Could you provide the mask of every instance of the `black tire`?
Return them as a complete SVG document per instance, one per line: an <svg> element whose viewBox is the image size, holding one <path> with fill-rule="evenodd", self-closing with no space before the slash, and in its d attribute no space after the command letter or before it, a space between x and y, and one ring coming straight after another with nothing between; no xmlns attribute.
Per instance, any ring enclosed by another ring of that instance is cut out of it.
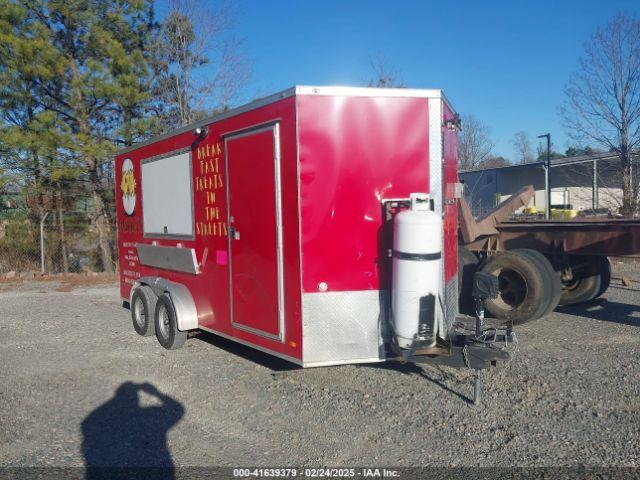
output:
<svg viewBox="0 0 640 480"><path fill-rule="evenodd" d="M142 336L150 336L155 334L155 325L153 319L157 297L153 292L151 288L146 285L142 285L135 288L132 295L130 307L132 321L135 331Z"/></svg>
<svg viewBox="0 0 640 480"><path fill-rule="evenodd" d="M600 286L599 290L594 299L599 297L605 293L610 286L612 270L611 263L607 256L601 256L597 258L599 262L600 280Z"/></svg>
<svg viewBox="0 0 640 480"><path fill-rule="evenodd" d="M587 302L595 298L600 290L600 277L598 275L582 278L576 278L569 282L564 283L561 299L559 303L561 305L573 305Z"/></svg>
<svg viewBox="0 0 640 480"><path fill-rule="evenodd" d="M464 314L473 315L475 311L472 295L473 283L473 277L477 270L479 263L478 257L464 246L458 245L458 276L459 312Z"/></svg>
<svg viewBox="0 0 640 480"><path fill-rule="evenodd" d="M607 273L602 271L604 264L602 258L606 259L609 269L608 258L597 256L574 256L570 256L570 262L573 272L573 277L571 281L563 282L563 288L559 305L570 305L584 303L592 300L603 293L609 285L606 285L607 279L610 283L610 269L607 277Z"/></svg>
<svg viewBox="0 0 640 480"><path fill-rule="evenodd" d="M512 251L498 252L487 259L480 265L479 271L498 276L500 285L498 298L485 300L486 309L493 317L503 320L511 321L515 324L521 324L539 318L549 304L548 290L545 285L546 275L542 269L527 256Z"/></svg>
<svg viewBox="0 0 640 480"><path fill-rule="evenodd" d="M159 343L165 348L171 350L177 349L183 346L187 338L187 332L178 330L177 317L170 295L166 293L159 297L156 305L154 317L155 329L156 337Z"/></svg>
<svg viewBox="0 0 640 480"><path fill-rule="evenodd" d="M539 267L543 270L547 277L548 283L548 304L540 318L545 317L555 310L558 305L562 292L562 282L559 273L555 271L551 263L543 254L538 251L531 249L521 248L514 251L532 258L532 261L537 262Z"/></svg>

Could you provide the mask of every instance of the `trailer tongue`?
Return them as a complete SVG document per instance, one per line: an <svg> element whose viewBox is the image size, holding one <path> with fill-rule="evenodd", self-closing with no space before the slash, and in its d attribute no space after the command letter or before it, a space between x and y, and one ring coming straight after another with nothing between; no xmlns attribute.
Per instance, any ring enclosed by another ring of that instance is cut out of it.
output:
<svg viewBox="0 0 640 480"><path fill-rule="evenodd" d="M454 326L454 332L450 337L450 342L447 346L420 348L416 347L400 350L400 356L398 360L402 362L427 363L445 365L458 368L470 368L475 370L474 403L478 405L481 401L482 383L482 371L497 366L498 362L505 362L511 359L508 350L509 344L518 343L512 328L512 323L501 320L485 320L485 300L494 299L498 296L499 290L498 278L492 275L478 272L474 274L472 294L475 306L475 318L470 316L458 315Z"/></svg>
<svg viewBox="0 0 640 480"><path fill-rule="evenodd" d="M492 274L477 272L473 274L471 296L474 303L473 316L457 314L452 329L445 330L443 318L445 313L441 298L438 294L438 281L440 277L441 239L433 233L441 230L441 220L433 211L433 203L427 194L412 194L408 202L395 200L384 202L386 219L393 219L393 250L389 252L393 258L391 321L394 335L391 345L392 352L397 355L396 359L402 362L428 363L475 369L476 373L474 393L474 403L480 403L481 387L480 371L509 360L508 345L515 340L511 321L485 319L485 301L497 298L499 293L498 278Z"/></svg>

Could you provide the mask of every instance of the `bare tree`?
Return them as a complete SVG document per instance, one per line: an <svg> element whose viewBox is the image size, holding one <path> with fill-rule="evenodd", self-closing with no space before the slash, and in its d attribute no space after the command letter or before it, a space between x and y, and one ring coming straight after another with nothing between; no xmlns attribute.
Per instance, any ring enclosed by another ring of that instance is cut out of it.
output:
<svg viewBox="0 0 640 480"><path fill-rule="evenodd" d="M171 0L169 13L162 25L154 45L157 77L157 93L165 107L165 128L170 128L190 123L213 112L226 110L237 96L250 77L250 66L242 50L242 41L232 35L234 25L233 14L230 4L219 2L212 4L203 0Z"/></svg>
<svg viewBox="0 0 640 480"><path fill-rule="evenodd" d="M565 155L556 151L555 143L551 142L550 145L550 152L547 151L547 146L546 141L538 142L536 149L537 160L539 161L546 160L549 152L551 159L563 158Z"/></svg>
<svg viewBox="0 0 640 480"><path fill-rule="evenodd" d="M532 151L531 142L527 133L523 131L520 131L515 133L511 142L514 148L516 155L516 160L523 164L533 161L533 155Z"/></svg>
<svg viewBox="0 0 640 480"><path fill-rule="evenodd" d="M468 170L476 168L481 165L483 161L491 155L494 145L490 138L490 127L474 116L472 115L466 115L462 117L462 129L459 139L459 170Z"/></svg>
<svg viewBox="0 0 640 480"><path fill-rule="evenodd" d="M509 160L501 156L495 156L491 155L483 159L477 167L483 169L496 168L508 166L511 164Z"/></svg>
<svg viewBox="0 0 640 480"><path fill-rule="evenodd" d="M605 26L597 29L584 46L584 54L579 60L579 70L573 75L565 89L566 99L560 113L573 138L583 143L590 140L606 150L616 152L620 159L620 173L623 185L621 214L629 217L638 213L639 199L638 179L633 169L633 153L640 145L640 22L635 16L620 13Z"/></svg>
<svg viewBox="0 0 640 480"><path fill-rule="evenodd" d="M370 66L373 76L367 81L367 87L386 88L405 88L404 82L398 78L398 74L394 70L390 68L386 59L378 54L378 56L370 59Z"/></svg>

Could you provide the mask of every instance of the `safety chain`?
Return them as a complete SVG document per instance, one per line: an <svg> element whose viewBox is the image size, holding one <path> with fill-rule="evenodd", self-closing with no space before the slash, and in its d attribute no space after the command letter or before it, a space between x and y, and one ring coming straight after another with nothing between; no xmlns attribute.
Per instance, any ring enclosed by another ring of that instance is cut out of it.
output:
<svg viewBox="0 0 640 480"><path fill-rule="evenodd" d="M466 343L463 347L462 351L462 355L464 363L467 368L470 368L470 365L467 352L467 347Z"/></svg>

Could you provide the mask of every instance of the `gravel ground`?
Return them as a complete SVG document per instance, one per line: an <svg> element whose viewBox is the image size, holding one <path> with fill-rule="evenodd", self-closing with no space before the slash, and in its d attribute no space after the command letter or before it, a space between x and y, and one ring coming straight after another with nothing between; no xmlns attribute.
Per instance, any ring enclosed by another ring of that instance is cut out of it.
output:
<svg viewBox="0 0 640 480"><path fill-rule="evenodd" d="M600 303L584 307L565 307L548 317L516 329L520 346L508 366L487 372L484 404L471 406L472 378L471 372L443 367L388 364L298 370L282 361L208 334L190 339L182 350L168 352L153 339L134 335L128 312L120 308L116 284L60 289L54 281L1 286L0 293L0 466L83 466L85 459L90 462L229 466L252 465L279 466L429 465L448 466L640 466L640 306L640 282L625 288L617 279ZM617 264L615 274L640 279L636 266Z"/></svg>

